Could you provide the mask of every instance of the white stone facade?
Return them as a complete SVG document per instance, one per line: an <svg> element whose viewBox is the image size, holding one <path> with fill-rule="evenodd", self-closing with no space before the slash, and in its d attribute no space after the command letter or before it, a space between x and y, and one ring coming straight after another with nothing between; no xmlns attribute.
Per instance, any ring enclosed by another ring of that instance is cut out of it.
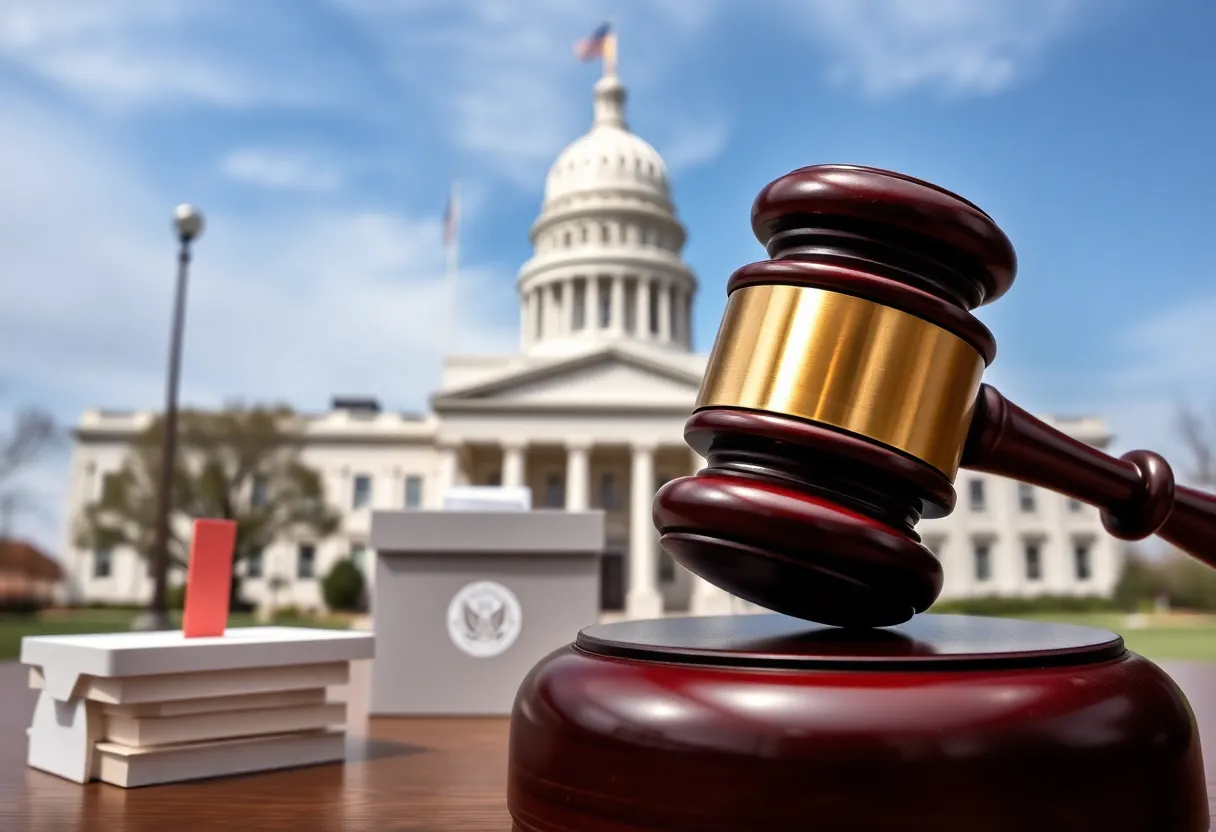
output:
<svg viewBox="0 0 1216 832"><path fill-rule="evenodd" d="M371 402L336 402L329 412L308 419L304 460L322 474L328 498L343 514L340 532L320 543L281 540L265 552L243 584L250 601L321 608L320 579L336 561L351 554L367 566L370 511L378 509L438 508L443 490L455 484L529 485L536 509L603 508L607 514L607 552L604 558L604 607L634 618L668 612L721 612L746 608L672 562L659 548L650 515L653 496L661 482L694 472L702 461L683 444L682 431L697 393L707 356L692 351L691 308L698 282L680 256L687 236L672 203L666 168L654 148L627 130L624 115L625 90L610 76L596 84L594 127L560 154L546 181L544 203L531 232L535 253L522 267L517 282L521 304L520 352L510 356L449 356L429 414L416 416L382 412ZM925 540L944 560L947 578L943 596L1064 594L1109 596L1119 576L1118 550L1093 509L1000 478L963 472L958 479L959 504L952 516L920 524ZM146 568L132 552L88 552L75 547L71 528L100 490L105 474L121 467L127 442L154 417L150 413L85 412L76 430L67 514L69 526L64 557L74 597L85 601L142 602L152 593ZM1109 440L1100 419L1053 422L1079 440L1102 446Z"/></svg>

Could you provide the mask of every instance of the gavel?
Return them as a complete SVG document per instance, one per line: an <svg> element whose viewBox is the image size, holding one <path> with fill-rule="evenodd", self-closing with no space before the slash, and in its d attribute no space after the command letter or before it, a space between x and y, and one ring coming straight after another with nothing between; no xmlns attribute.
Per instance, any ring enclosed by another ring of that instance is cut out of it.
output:
<svg viewBox="0 0 1216 832"><path fill-rule="evenodd" d="M737 597L789 616L840 627L885 627L902 623L933 605L943 586L943 567L914 530L919 519L946 516L955 506L954 480L960 468L997 474L1054 491L1099 508L1104 529L1119 540L1140 540L1153 535L1216 567L1216 496L1177 485L1170 464L1157 453L1139 450L1114 458L1041 422L980 380L996 356L996 339L971 311L1002 297L1014 283L1017 259L1010 241L986 212L951 192L909 176L863 166L821 165L795 170L764 187L751 208L752 229L770 258L738 269L727 282L728 303L684 439L708 464L697 474L668 482L655 497L654 518L664 550L689 570Z"/></svg>

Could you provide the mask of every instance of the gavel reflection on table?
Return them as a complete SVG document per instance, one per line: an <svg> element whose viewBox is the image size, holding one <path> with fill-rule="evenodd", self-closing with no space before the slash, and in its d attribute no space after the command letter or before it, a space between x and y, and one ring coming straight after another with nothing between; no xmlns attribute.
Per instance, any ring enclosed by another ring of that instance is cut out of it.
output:
<svg viewBox="0 0 1216 832"><path fill-rule="evenodd" d="M508 800L519 832L683 830L1111 830L1207 832L1209 821L1203 766L1193 714L1176 684L1111 632L1088 627L964 616L923 615L942 591L942 566L913 529L918 519L948 515L955 502L953 482L960 467L997 474L1049 489L1100 508L1105 529L1121 540L1161 537L1210 565L1216 565L1216 496L1177 485L1166 460L1139 450L1115 459L1031 417L980 379L995 357L995 339L971 311L1006 294L1017 263L1011 243L987 214L957 195L910 177L871 168L827 164L795 171L766 186L753 205L752 227L771 259L744 266L729 279L727 308L684 438L708 463L697 475L669 482L656 495L654 516L664 550L698 576L774 614L634 621L590 627L534 668L519 690L512 721Z"/></svg>

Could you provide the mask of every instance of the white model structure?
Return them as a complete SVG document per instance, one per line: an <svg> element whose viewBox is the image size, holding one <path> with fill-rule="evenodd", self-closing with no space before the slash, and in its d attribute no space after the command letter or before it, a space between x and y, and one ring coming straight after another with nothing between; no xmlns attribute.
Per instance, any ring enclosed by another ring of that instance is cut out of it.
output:
<svg viewBox="0 0 1216 832"><path fill-rule="evenodd" d="M185 638L181 631L33 637L22 639L21 662L30 667L30 685L40 691L29 733L28 765L77 783L99 780L118 786L134 787L338 761L345 757L346 703L329 701L328 688L347 684L350 662L373 658L374 638L369 632L276 627L230 629L220 638Z"/></svg>
<svg viewBox="0 0 1216 832"><path fill-rule="evenodd" d="M667 612L713 613L737 607L723 593L690 575L660 551L651 518L652 496L664 481L689 474L703 463L683 444L683 426L693 406L708 356L693 350L690 315L698 281L682 257L687 235L673 205L667 168L654 148L627 128L626 90L614 74L595 84L592 128L562 151L547 175L541 212L530 229L535 254L519 269L520 351L510 355L452 355L445 358L441 387L431 398L431 412L417 415L383 412L375 398L334 400L331 411L309 417L303 459L321 473L330 499L344 513L341 531L327 540L280 540L249 564L243 589L249 599L320 609L319 580L336 560L352 556L371 577L368 537L372 510L437 509L453 485L530 487L535 509L605 510L608 546L603 559L602 606L606 613L640 618ZM927 540L947 563L945 597L1018 594L1110 595L1119 576L1119 557L1096 512L1040 490L1020 490L1008 480L965 472L959 476L960 506L950 518L922 524ZM72 523L100 493L106 474L120 467L129 440L153 419L153 413L89 411L77 424L67 516ZM75 596L86 601L143 602L152 590L145 566L133 552L77 549L69 532L64 554ZM1079 440L1103 447L1110 439L1100 418L1044 419ZM720 310L725 298L712 298L711 308Z"/></svg>

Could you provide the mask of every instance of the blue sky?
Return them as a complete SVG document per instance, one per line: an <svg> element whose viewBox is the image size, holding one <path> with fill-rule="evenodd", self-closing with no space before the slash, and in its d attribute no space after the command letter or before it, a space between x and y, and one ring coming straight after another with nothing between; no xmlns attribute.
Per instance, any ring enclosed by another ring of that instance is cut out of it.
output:
<svg viewBox="0 0 1216 832"><path fill-rule="evenodd" d="M529 253L527 230L537 211L545 169L564 145L587 129L596 66L576 63L570 45L605 19L617 25L632 127L668 158L680 214L691 231L687 257L703 282L695 313L696 345L707 350L720 320L725 280L734 268L763 255L746 222L751 201L762 185L792 168L818 162L850 162L895 168L956 190L995 216L1018 249L1021 271L1012 292L981 316L997 334L1000 355L988 379L1032 410L1097 413L1109 419L1121 445L1174 449L1173 411L1182 400L1206 409L1216 401L1216 272L1212 264L1216 195L1212 137L1216 123L1216 6L1192 0L817 0L612 2L449 0L161 0L5 0L0 15L0 417L21 403L44 403L69 423L87 406L156 408L161 403L174 251L167 218L178 201L196 202L208 215L191 289L182 395L194 403L275 399L319 410L333 393L371 393L393 408L421 409L438 376L444 317L439 221L450 180L459 177L465 196L461 332L471 351L509 351L516 341L515 271ZM30 475L51 511L22 519L21 530L57 547L66 458L59 457Z"/></svg>

